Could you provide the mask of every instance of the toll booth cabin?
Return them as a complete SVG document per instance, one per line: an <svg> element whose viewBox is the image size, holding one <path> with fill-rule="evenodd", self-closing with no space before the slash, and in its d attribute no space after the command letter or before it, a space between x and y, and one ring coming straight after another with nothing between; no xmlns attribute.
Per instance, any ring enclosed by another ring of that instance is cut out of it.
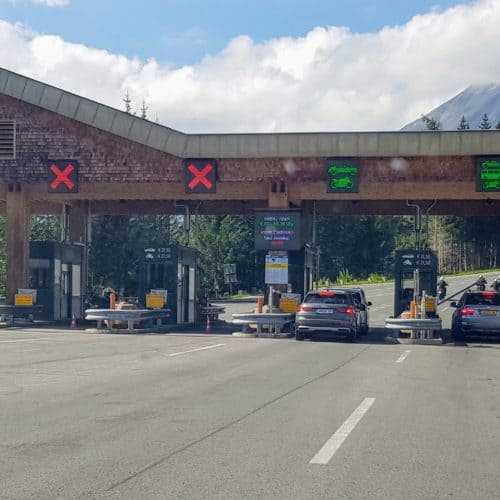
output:
<svg viewBox="0 0 500 500"><path fill-rule="evenodd" d="M411 301L422 296L423 291L428 296L435 296L436 290L438 267L437 255L431 250L425 250L401 250L396 252L395 257L394 282L394 317L398 317L402 312L409 309Z"/></svg>
<svg viewBox="0 0 500 500"><path fill-rule="evenodd" d="M172 244L164 247L144 249L140 271L140 286L139 295L144 304L146 304L146 295L154 291L161 293L166 293L166 300L165 307L171 310L169 322L179 324L194 323L196 311L195 305L197 288L197 253L194 249Z"/></svg>
<svg viewBox="0 0 500 500"><path fill-rule="evenodd" d="M315 259L317 259L317 248L306 245L305 247L298 251L289 251L289 274L288 281L292 292L301 294L303 300L305 294L313 287L313 280L315 263Z"/></svg>
<svg viewBox="0 0 500 500"><path fill-rule="evenodd" d="M31 241L30 246L29 266L30 276L29 287L36 290L36 302L42 309L38 317L48 320L61 320L70 319L74 316L78 319L83 318L83 302L82 298L83 286L82 266L84 251L84 245L47 241Z"/></svg>

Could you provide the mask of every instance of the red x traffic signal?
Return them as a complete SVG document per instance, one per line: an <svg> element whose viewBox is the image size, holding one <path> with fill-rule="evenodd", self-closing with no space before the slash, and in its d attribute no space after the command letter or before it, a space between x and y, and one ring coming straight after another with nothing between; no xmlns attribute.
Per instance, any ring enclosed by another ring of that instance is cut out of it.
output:
<svg viewBox="0 0 500 500"><path fill-rule="evenodd" d="M185 189L186 193L216 193L217 163L215 159L184 159L185 185Z"/></svg>
<svg viewBox="0 0 500 500"><path fill-rule="evenodd" d="M49 160L47 169L48 191L50 193L78 193L78 165L76 161L70 160Z"/></svg>

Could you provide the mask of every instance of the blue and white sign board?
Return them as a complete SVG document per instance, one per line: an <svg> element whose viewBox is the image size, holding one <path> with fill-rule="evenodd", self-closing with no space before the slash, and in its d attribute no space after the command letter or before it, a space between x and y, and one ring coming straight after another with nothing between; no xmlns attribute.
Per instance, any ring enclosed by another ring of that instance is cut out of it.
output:
<svg viewBox="0 0 500 500"><path fill-rule="evenodd" d="M288 284L288 255L286 252L273 254L267 253L265 260L265 283L271 285L284 284Z"/></svg>

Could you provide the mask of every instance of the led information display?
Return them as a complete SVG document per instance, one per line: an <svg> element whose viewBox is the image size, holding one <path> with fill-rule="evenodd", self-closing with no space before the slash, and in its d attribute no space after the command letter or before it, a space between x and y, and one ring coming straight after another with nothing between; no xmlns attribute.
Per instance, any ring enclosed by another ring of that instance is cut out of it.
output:
<svg viewBox="0 0 500 500"><path fill-rule="evenodd" d="M187 159L183 161L185 176L185 193L216 193L217 167L217 161L213 159Z"/></svg>
<svg viewBox="0 0 500 500"><path fill-rule="evenodd" d="M500 192L500 157L478 157L475 159L476 165L476 191L487 192Z"/></svg>
<svg viewBox="0 0 500 500"><path fill-rule="evenodd" d="M355 193L359 192L359 160L356 158L329 158L327 162L326 171L327 171L328 179L327 192L334 193Z"/></svg>
<svg viewBox="0 0 500 500"><path fill-rule="evenodd" d="M403 250L396 252L397 267L398 267L404 271L412 271L417 268L423 271L431 271L437 268L436 254L431 250Z"/></svg>
<svg viewBox="0 0 500 500"><path fill-rule="evenodd" d="M298 250L302 247L301 232L301 217L300 212L287 212L271 211L269 212L256 212L255 217L255 248L258 250Z"/></svg>
<svg viewBox="0 0 500 500"><path fill-rule="evenodd" d="M78 193L78 163L73 160L49 160L47 166L48 193Z"/></svg>

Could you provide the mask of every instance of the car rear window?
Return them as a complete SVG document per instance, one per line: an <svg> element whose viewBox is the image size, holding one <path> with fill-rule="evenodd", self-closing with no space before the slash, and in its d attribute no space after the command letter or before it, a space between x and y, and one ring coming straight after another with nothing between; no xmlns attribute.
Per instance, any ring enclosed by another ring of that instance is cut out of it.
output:
<svg viewBox="0 0 500 500"><path fill-rule="evenodd" d="M487 292L468 293L465 298L464 305L489 305L500 306L500 294L493 292L485 291Z"/></svg>
<svg viewBox="0 0 500 500"><path fill-rule="evenodd" d="M341 304L349 304L349 300L346 294L332 293L311 293L307 295L304 301L306 303Z"/></svg>

